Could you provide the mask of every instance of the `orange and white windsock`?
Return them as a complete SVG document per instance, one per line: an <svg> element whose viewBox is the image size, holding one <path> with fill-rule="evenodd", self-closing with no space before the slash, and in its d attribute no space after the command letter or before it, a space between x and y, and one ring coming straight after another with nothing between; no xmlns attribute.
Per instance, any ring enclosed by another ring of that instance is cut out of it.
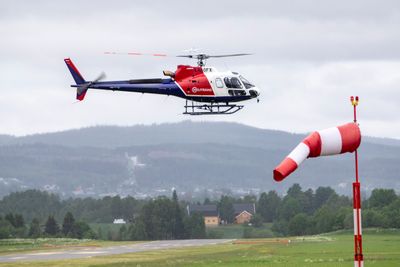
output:
<svg viewBox="0 0 400 267"><path fill-rule="evenodd" d="M281 181L297 169L300 164L308 157L315 157L340 154L348 152L354 152L359 146L361 142L361 133L359 127L356 123L348 123L344 125L314 132L309 135L274 169L273 174L274 180Z"/></svg>

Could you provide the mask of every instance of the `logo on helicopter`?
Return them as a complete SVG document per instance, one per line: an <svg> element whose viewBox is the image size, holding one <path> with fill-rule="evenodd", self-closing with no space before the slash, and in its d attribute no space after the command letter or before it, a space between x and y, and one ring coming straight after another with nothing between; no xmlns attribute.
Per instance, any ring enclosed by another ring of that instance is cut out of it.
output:
<svg viewBox="0 0 400 267"><path fill-rule="evenodd" d="M195 95L197 92L212 92L212 89L210 88L201 88L194 87L193 86L192 91Z"/></svg>

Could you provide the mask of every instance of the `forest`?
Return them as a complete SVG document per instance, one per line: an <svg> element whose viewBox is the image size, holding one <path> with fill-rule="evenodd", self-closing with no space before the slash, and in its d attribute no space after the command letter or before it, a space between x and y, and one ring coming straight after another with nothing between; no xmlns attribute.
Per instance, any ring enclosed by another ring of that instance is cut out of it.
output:
<svg viewBox="0 0 400 267"><path fill-rule="evenodd" d="M191 202L179 200L175 190L171 197L164 196L151 199L136 199L132 197L107 196L102 198L76 198L62 199L58 196L44 191L34 190L11 193L0 200L0 238L48 237L97 238L102 238L98 232L91 228L89 224L102 223L111 224L115 218L122 218L128 223L120 227L118 237L109 237L109 239L126 240L146 240L200 238L208 237L202 216L198 214L187 215L186 206ZM248 226L255 228L271 224L271 229L275 236L309 235L353 228L353 215L352 200L349 196L339 195L330 187L319 187L315 190L309 189L303 190L299 184L293 184L283 197L275 191L263 192L258 196L250 195L239 197L224 195L217 199L206 199L199 204L216 204L220 215L221 219L231 225L234 221L233 203L256 203L256 213ZM363 227L400 228L400 198L393 189L374 189L369 197L362 200L362 217Z"/></svg>

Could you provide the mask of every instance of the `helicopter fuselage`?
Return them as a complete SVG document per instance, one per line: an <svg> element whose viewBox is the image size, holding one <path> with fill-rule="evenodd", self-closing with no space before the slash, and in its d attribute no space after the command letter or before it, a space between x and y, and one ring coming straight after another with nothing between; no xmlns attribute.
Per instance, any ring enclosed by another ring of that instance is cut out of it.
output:
<svg viewBox="0 0 400 267"><path fill-rule="evenodd" d="M169 78L143 79L138 79L119 81L114 81L94 82L87 87L93 89L133 92L169 95L199 102L238 102L254 98L259 96L259 90L253 85L236 72L218 72L214 67L203 67L183 65L179 65L175 73ZM73 85L74 88L80 85Z"/></svg>
<svg viewBox="0 0 400 267"><path fill-rule="evenodd" d="M185 110L184 114L196 115L213 114L232 114L239 110L244 106L228 103L243 101L258 97L260 93L259 89L238 73L229 71L223 72L219 72L213 67L182 65L178 65L175 72L168 71L164 71L164 75L169 78L141 79L137 79L117 81L99 81L104 75L93 81L86 81L69 58L64 59L76 83L70 86L78 88L76 98L81 101L85 96L88 89L94 89L114 91L119 91L143 93L169 95L186 99L186 101L209 103L200 105L194 104L188 107L188 102L186 102ZM191 112L187 112L187 108L192 108ZM194 109L200 109L200 112L195 112Z"/></svg>

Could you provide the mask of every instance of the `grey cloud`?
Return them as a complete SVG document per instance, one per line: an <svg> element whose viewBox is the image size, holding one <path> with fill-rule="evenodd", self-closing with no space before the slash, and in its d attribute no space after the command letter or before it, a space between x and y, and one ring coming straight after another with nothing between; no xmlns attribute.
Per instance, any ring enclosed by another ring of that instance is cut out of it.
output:
<svg viewBox="0 0 400 267"><path fill-rule="evenodd" d="M14 3L6 6L9 16L4 16L0 33L7 37L2 45L3 49L0 53L3 59L8 57L14 60L21 58L31 58L35 54L40 54L42 60L71 51L82 55L116 49L125 51L143 49L180 53L184 49L193 46L204 48L216 53L241 51L254 53L258 56L252 58L250 62L281 61L330 61L353 60L392 60L400 58L400 36L398 32L400 21L399 4L387 1L379 5L377 1L352 1L347 4L335 1L328 5L320 1L295 1L280 3L259 1L246 3L245 7L237 4L224 2L202 2L206 11L200 12L191 5L179 6L179 2L174 2L170 5L163 4L147 6L143 4L122 1L107 5L103 2L61 2L41 1L40 4L28 2L23 5ZM250 10L251 16L247 16L246 10Z"/></svg>
<svg viewBox="0 0 400 267"><path fill-rule="evenodd" d="M89 91L86 102L74 104L74 90L68 86L73 82L63 62L63 57L71 57L87 79L92 79L104 70L110 79L160 76L163 69L174 69L178 63L190 64L194 61L173 58L159 59L140 57L106 56L102 53L109 50L120 51L165 52L177 54L190 47L199 47L211 53L252 52L254 56L209 61L208 63L222 69L230 68L240 72L263 89L261 103L247 102L244 110L234 116L213 118L191 118L195 120L230 120L261 127L303 132L331 126L349 119L347 98L351 94L358 94L363 98L359 109L364 118L365 132L372 135L400 137L399 114L399 92L400 36L398 32L400 24L400 3L396 1L246 1L150 1L0 1L0 34L2 38L0 45L0 72L3 80L0 98L0 118L3 125L2 132L21 134L100 124L127 124L177 121L189 118L181 115L183 100L155 96Z"/></svg>
<svg viewBox="0 0 400 267"><path fill-rule="evenodd" d="M57 2L45 0L32 1L14 0L3 0L0 14L2 18L15 18L19 16L42 16L59 19L61 17L66 17L72 20L75 16L79 17L84 16L105 15L116 12L127 12L133 17L138 15L145 10L147 10L163 19L170 19L171 21L182 20L199 20L231 17L232 18L238 18L243 16L258 17L262 16L267 17L280 17L296 19L332 20L341 19L358 20L356 19L379 20L383 18L394 17L399 14L399 5L398 1L392 0L378 1L380 0L356 0L348 1L344 0L330 1L309 0L295 1L287 0L279 1L267 0L263 1L257 0L241 1L241 2L225 0L217 1L208 0L198 1L168 1L154 0L149 3L145 1L131 1L127 0L107 1L77 1L77 0Z"/></svg>

